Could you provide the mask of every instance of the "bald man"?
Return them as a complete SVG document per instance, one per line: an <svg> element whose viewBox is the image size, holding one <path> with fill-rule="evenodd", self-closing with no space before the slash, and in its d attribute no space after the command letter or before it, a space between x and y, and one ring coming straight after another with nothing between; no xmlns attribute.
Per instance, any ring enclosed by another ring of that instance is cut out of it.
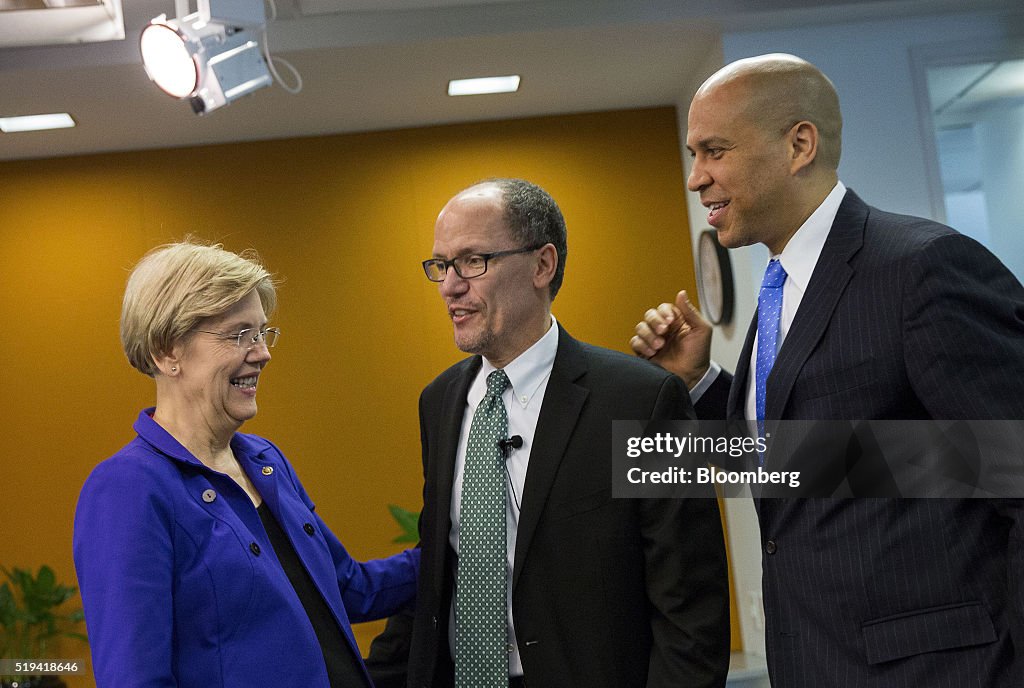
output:
<svg viewBox="0 0 1024 688"><path fill-rule="evenodd" d="M697 92L689 109L687 147L694 160L687 188L698 193L722 245L731 248L762 242L771 253L755 314L733 377L710 360L711 329L684 294L647 312L630 343L635 351L686 380L699 417L762 420L1024 419L1024 288L997 259L975 241L930 220L887 213L869 206L838 180L842 114L833 84L812 64L790 55L767 55L733 62L710 77ZM763 549L763 580L769 672L774 687L889 688L896 686L1007 687L1024 685L1021 591L1021 500L865 499L761 499L756 503ZM820 456L821 462L839 462L842 456Z"/></svg>

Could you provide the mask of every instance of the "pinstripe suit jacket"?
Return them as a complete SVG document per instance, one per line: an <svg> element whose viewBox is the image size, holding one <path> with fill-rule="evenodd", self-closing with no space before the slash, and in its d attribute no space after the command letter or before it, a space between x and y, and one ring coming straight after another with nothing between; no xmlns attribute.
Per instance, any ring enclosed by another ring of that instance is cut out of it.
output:
<svg viewBox="0 0 1024 688"><path fill-rule="evenodd" d="M1024 687L1023 627L1020 587L1024 573L1022 504L1017 500L865 499L761 499L757 505L761 531L769 672L774 688ZM1024 288L993 255L974 241L934 222L871 209L850 190L842 203L802 301L767 382L766 417L770 419L837 420L868 419L1024 419ZM700 416L741 418L756 323L756 313L726 399L727 375L721 377L696 407Z"/></svg>

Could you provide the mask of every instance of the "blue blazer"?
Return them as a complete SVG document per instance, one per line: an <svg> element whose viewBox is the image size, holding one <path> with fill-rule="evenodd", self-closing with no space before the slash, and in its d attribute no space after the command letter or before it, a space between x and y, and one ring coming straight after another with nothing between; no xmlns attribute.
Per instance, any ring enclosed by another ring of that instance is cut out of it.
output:
<svg viewBox="0 0 1024 688"><path fill-rule="evenodd" d="M319 643L304 609L278 561L258 515L247 495L232 479L203 465L151 418L152 409L146 409L133 426L139 436L95 469L84 484L75 514L74 556L89 635L97 686L248 687L262 685L329 688ZM314 510L314 506L280 449L261 437L236 433L230 444L241 465L288 536L347 639L352 651L360 656L349 624L387 616L413 603L419 559L417 549L365 564L353 560Z"/></svg>

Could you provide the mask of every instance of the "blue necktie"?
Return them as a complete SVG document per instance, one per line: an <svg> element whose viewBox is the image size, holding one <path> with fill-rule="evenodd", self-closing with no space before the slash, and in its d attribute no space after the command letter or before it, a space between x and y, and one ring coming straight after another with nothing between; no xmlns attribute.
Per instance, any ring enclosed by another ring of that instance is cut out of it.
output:
<svg viewBox="0 0 1024 688"><path fill-rule="evenodd" d="M755 377L756 412L759 437L763 437L766 401L766 383L776 358L783 299L783 288L787 275L779 260L775 259L769 262L761 286L758 301L757 350Z"/></svg>

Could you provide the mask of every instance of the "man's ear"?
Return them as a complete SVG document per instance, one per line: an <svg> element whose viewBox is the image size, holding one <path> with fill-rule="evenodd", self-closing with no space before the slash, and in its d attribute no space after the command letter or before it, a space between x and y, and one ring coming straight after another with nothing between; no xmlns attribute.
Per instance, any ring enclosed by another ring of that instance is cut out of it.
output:
<svg viewBox="0 0 1024 688"><path fill-rule="evenodd" d="M793 125L786 135L789 143L791 154L790 170L793 175L799 174L812 164L816 158L819 142L819 133L816 125L808 121L800 121Z"/></svg>
<svg viewBox="0 0 1024 688"><path fill-rule="evenodd" d="M554 278L558 263L558 257L557 252L553 244L549 243L538 249L536 266L534 276L534 286L538 289L547 289Z"/></svg>

